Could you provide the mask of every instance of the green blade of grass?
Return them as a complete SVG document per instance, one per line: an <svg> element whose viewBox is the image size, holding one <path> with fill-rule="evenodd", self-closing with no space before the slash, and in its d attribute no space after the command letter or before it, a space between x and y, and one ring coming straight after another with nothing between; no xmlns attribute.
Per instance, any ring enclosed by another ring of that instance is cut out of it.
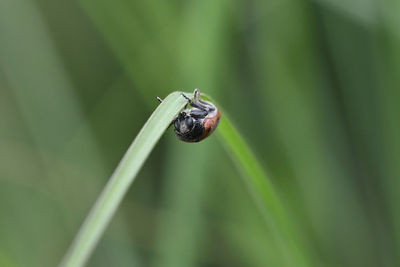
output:
<svg viewBox="0 0 400 267"><path fill-rule="evenodd" d="M221 142L241 173L251 193L253 198L256 202L261 210L262 214L273 231L283 253L285 258L283 261L289 266L311 266L311 261L305 247L301 243L300 234L291 222L291 220L286 211L272 185L269 178L263 169L257 158L253 153L250 148L228 118L225 112L221 111L223 115L219 124L217 134L220 138ZM215 103L210 97L204 97Z"/></svg>
<svg viewBox="0 0 400 267"><path fill-rule="evenodd" d="M84 222L70 247L59 265L64 267L71 266L83 266L89 257L111 219L117 208L141 167L151 152L157 142L168 127L170 123L173 119L186 104L186 100L180 96L180 92L173 92L164 99L164 100L153 113L141 130L129 148L97 200Z"/></svg>
<svg viewBox="0 0 400 267"><path fill-rule="evenodd" d="M302 247L299 243L297 235L284 208L267 176L253 153L225 114L221 120L217 131L222 143L240 171L252 195L259 207L264 217L272 229L281 248L285 256L285 260L288 266L310 266Z"/></svg>
<svg viewBox="0 0 400 267"><path fill-rule="evenodd" d="M187 103L185 99L180 96L180 92L173 92L156 109L141 130L126 153L87 217L69 249L59 265L63 267L84 265L100 238L132 182L159 139L175 116ZM267 176L252 151L224 113L217 132L232 158L236 162L257 202L261 208L264 216L274 231L279 244L283 250L286 262L290 266L309 266L308 261L295 232L285 211Z"/></svg>

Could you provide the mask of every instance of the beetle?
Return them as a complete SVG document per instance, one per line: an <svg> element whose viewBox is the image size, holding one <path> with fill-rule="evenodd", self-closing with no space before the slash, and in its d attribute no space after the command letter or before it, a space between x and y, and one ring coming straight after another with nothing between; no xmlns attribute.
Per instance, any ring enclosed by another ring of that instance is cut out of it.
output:
<svg viewBox="0 0 400 267"><path fill-rule="evenodd" d="M180 94L188 101L188 103L191 107L190 109L186 108L172 121L171 125L174 124L174 132L178 139L185 142L198 142L204 139L212 134L217 127L221 117L220 111L215 105L208 101L202 100L200 96L200 91L196 88L193 95L193 100L188 97L184 94ZM161 102L162 101L160 98L156 98Z"/></svg>

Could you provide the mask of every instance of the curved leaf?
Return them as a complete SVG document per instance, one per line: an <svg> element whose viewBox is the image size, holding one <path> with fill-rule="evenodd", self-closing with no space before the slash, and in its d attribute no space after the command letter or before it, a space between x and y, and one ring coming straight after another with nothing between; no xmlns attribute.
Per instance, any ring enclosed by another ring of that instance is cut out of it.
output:
<svg viewBox="0 0 400 267"><path fill-rule="evenodd" d="M106 228L123 198L137 174L154 147L173 119L186 104L186 100L180 95L180 92L173 92L165 98L163 102L158 106L141 130L127 151L88 215L61 263L60 266L80 266L84 265Z"/></svg>

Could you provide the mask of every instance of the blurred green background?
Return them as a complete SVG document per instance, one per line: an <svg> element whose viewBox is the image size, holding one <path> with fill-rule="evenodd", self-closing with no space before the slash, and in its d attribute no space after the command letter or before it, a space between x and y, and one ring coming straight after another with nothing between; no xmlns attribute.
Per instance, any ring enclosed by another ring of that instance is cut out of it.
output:
<svg viewBox="0 0 400 267"><path fill-rule="evenodd" d="M267 171L305 241L302 245L310 252L313 266L400 266L399 242L400 238L400 122L400 2L395 0L256 0L150 1L127 0L105 1L0 0L0 266L55 266L60 261L88 211L129 145L158 103L154 96L164 97L175 90L192 91L195 87L214 97L224 107ZM87 266L285 266L287 256L280 250L236 169L217 139L213 136L198 144L188 144L177 141L171 128L159 143L137 178L90 260Z"/></svg>

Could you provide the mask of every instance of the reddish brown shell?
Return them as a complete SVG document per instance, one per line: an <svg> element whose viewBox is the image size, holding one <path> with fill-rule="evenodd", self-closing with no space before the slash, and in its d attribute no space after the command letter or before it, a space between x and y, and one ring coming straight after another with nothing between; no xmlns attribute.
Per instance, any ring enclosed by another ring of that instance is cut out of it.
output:
<svg viewBox="0 0 400 267"><path fill-rule="evenodd" d="M203 134L199 137L198 141L200 141L209 136L217 127L220 120L221 115L219 110L217 108L217 114L213 117L206 117L203 122L204 130Z"/></svg>

